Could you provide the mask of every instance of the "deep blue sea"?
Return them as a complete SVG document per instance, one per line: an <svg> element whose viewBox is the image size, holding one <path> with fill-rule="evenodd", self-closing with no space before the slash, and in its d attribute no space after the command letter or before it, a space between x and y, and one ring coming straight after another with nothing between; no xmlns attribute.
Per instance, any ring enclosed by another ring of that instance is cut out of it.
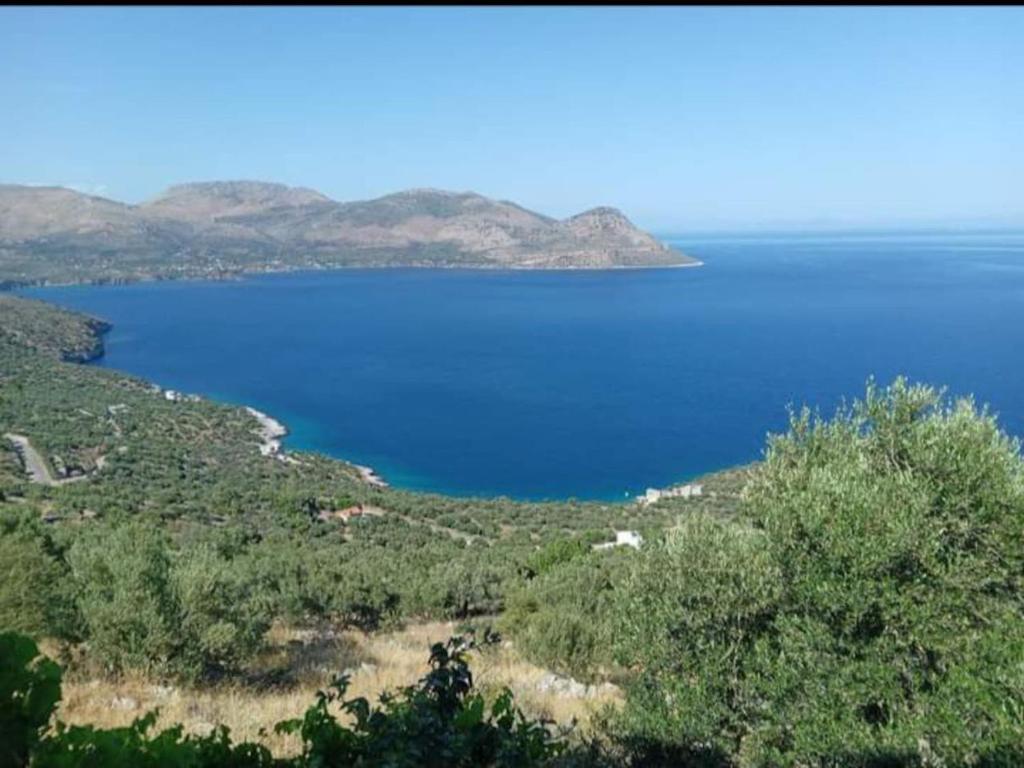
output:
<svg viewBox="0 0 1024 768"><path fill-rule="evenodd" d="M373 466L395 486L463 495L615 499L760 457L767 433L785 428L787 404L834 408L843 396L859 396L869 375L886 382L901 373L990 403L1009 432L1024 436L1024 233L911 235L692 237L672 242L706 263L701 268L606 271L522 272L399 269L296 273L250 277L236 282L165 282L113 287L66 287L25 290L27 294L100 316L114 323L100 365L139 375L170 388L260 408L286 423L291 431L285 446L324 453Z"/></svg>

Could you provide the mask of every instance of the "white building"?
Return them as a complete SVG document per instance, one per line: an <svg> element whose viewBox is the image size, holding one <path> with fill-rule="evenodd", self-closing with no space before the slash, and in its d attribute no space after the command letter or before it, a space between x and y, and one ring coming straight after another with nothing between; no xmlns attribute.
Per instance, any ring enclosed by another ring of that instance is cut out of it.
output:
<svg viewBox="0 0 1024 768"><path fill-rule="evenodd" d="M616 531L616 538L614 542L607 542L593 546L595 550L604 550L619 546L629 546L639 550L643 542L642 536L637 531Z"/></svg>

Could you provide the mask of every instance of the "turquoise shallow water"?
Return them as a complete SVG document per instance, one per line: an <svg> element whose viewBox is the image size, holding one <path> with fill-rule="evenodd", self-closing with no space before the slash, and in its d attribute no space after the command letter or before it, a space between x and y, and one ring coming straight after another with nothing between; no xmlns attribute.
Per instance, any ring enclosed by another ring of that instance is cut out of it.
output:
<svg viewBox="0 0 1024 768"><path fill-rule="evenodd" d="M759 457L767 433L785 428L787 403L809 403L830 411L844 395L859 395L869 374L886 381L901 372L989 402L1009 431L1024 435L1024 233L982 235L887 235L687 238L676 244L706 263L694 269L552 272L361 270L258 276L235 282L188 282L34 289L22 292L95 314L114 322L101 365L141 375L166 387L252 405L284 421L292 431L285 444L372 465L395 485L444 493L614 499Z"/></svg>

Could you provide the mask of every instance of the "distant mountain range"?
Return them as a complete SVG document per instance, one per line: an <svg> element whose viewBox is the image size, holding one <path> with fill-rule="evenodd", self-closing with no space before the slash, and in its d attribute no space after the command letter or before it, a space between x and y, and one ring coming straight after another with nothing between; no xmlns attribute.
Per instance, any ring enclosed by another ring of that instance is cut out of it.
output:
<svg viewBox="0 0 1024 768"><path fill-rule="evenodd" d="M474 193L457 193L431 189L410 190L367 201L337 202L314 190L256 181L222 181L178 185L141 205L130 205L60 187L0 185L0 283L101 282L196 276L222 276L241 272L352 266L390 266L542 268L601 268L686 265L697 262L638 229L617 209L598 207L563 220L552 219L507 201L496 201Z"/></svg>

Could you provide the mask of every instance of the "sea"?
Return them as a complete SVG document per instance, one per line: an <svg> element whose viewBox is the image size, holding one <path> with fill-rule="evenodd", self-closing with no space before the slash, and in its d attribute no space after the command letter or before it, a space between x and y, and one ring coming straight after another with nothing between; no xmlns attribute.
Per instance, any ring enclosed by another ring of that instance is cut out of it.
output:
<svg viewBox="0 0 1024 768"><path fill-rule="evenodd" d="M901 233L691 235L664 238L704 264L695 268L543 271L360 269L257 275L229 281L148 282L119 286L44 287L19 292L101 317L113 323L99 366L129 372L168 388L263 410L288 426L285 449L314 451L372 467L395 487L462 496L615 501L762 458L768 435L786 430L789 409L806 405L828 415L844 402L863 395L869 377L884 385L901 374L986 403L1009 433L1024 436L1024 232L917 232Z"/></svg>

